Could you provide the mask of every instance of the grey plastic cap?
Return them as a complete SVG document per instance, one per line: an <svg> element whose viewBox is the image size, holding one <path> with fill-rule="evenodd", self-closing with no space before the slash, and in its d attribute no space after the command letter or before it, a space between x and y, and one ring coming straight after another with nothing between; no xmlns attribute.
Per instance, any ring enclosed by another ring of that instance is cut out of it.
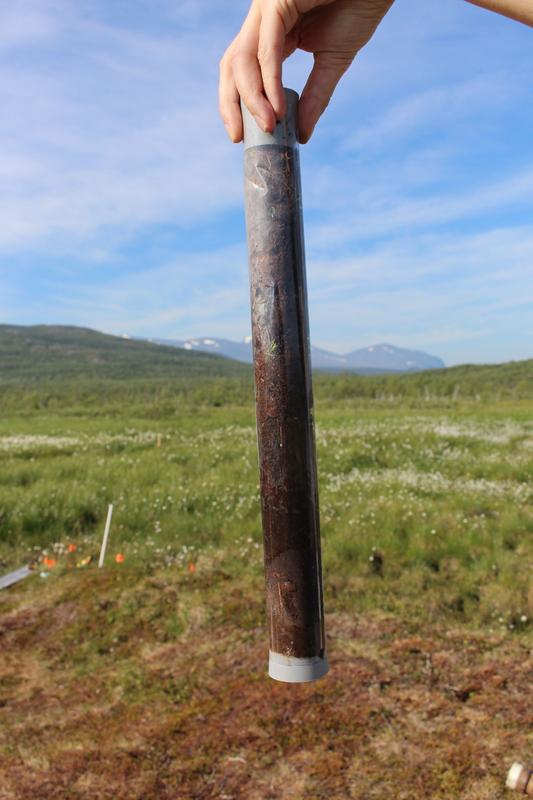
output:
<svg viewBox="0 0 533 800"><path fill-rule="evenodd" d="M244 149L267 145L280 145L294 148L298 147L297 123L299 94L294 90L284 88L287 109L284 119L277 122L273 132L269 133L261 129L253 116L241 100L241 106L244 128Z"/></svg>
<svg viewBox="0 0 533 800"><path fill-rule="evenodd" d="M276 652L270 651L269 656L269 676L274 679L279 681L291 683L301 683L313 681L319 679L327 674L329 667L327 659L316 656L307 658L301 658L285 656Z"/></svg>

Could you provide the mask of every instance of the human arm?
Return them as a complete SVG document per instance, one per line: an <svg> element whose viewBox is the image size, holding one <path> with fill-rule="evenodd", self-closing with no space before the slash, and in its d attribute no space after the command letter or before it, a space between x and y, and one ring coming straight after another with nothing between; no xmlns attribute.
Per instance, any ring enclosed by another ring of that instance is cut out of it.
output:
<svg viewBox="0 0 533 800"><path fill-rule="evenodd" d="M240 102L241 98L264 130L272 131L277 120L284 117L285 103L281 80L282 62L298 48L313 53L314 65L302 93L299 105L299 133L302 144L308 141L318 120L328 104L337 84L359 51L369 41L394 0L254 0L239 33L224 54L220 67L220 111L230 139L234 142L242 141L243 132ZM467 0L478 6L533 26L533 0Z"/></svg>
<svg viewBox="0 0 533 800"><path fill-rule="evenodd" d="M477 6L503 15L533 27L533 0L467 0L471 3Z"/></svg>

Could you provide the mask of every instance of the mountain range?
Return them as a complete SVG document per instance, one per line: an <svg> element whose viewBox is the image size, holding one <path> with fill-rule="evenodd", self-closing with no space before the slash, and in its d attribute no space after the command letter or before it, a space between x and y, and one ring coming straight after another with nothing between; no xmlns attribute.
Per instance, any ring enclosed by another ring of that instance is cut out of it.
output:
<svg viewBox="0 0 533 800"><path fill-rule="evenodd" d="M71 326L52 325L22 326L0 324L0 408L4 413L8 400L16 408L24 395L32 407L55 408L54 403L99 405L119 399L122 405L139 403L139 413L144 413L151 403L179 403L185 398L215 406L227 403L253 403L252 370L248 364L210 352L196 351L191 341L191 349L163 345ZM337 378L323 373L315 375L316 397L356 396L371 398L386 396L418 398L424 401L429 397L472 399L479 403L488 398L530 402L533 398L533 359L499 364L461 365L443 369L405 371L362 368L353 369L353 376Z"/></svg>
<svg viewBox="0 0 533 800"><path fill-rule="evenodd" d="M382 343L355 350L345 354L337 354L311 345L311 356L312 366L316 369L332 371L397 372L412 372L430 369L440 369L446 366L440 358L421 351L409 350L386 343ZM149 340L158 344L185 349L191 351L216 354L246 363L252 363L252 352L251 335L240 341L235 341L213 337L206 337L182 340L166 339Z"/></svg>

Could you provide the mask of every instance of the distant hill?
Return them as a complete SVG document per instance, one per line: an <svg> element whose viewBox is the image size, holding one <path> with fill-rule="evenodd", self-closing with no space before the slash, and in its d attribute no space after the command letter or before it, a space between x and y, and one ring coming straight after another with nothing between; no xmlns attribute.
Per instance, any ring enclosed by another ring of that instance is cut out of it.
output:
<svg viewBox="0 0 533 800"><path fill-rule="evenodd" d="M238 343L222 339L184 340L183 345L165 340L161 343L110 335L82 327L41 325L35 326L0 325L0 386L10 382L77 378L96 379L166 379L220 376L225 377L251 376L251 371L245 363L239 363L236 357L250 347L249 340ZM533 382L533 360L491 365L463 365L444 369L440 360L426 354L396 348L391 345L377 345L372 348L354 351L346 356L339 356L313 347L315 358L326 372L347 371L344 360L350 360L356 373L375 378L375 385L415 386L422 383L451 386L458 382L498 386ZM234 357L225 356L226 342ZM416 364L407 364L405 359L412 355ZM370 367L370 363L381 363L381 369ZM332 366L328 358L335 359ZM398 369L403 364L407 369Z"/></svg>
<svg viewBox="0 0 533 800"><path fill-rule="evenodd" d="M93 330L69 326L22 326L0 325L0 395L4 409L61 407L75 409L92 407L97 414L105 408L114 408L113 413L122 414L125 408L136 408L139 414L165 414L184 401L196 406L233 404L246 404L253 408L252 370L249 365L214 354L103 334ZM509 400L533 399L533 360L491 365L466 365L422 371L374 370L362 367L350 372L324 368L315 375L314 388L317 401L324 402L335 399L379 401L406 398L418 403L438 398L481 401L485 399Z"/></svg>
<svg viewBox="0 0 533 800"><path fill-rule="evenodd" d="M190 352L202 352L219 355L245 363L252 364L252 354L251 337L246 337L241 341L234 341L221 338L205 337L204 338L183 340L163 339L154 339L148 340L158 344L186 350Z"/></svg>
<svg viewBox="0 0 533 800"><path fill-rule="evenodd" d="M386 372L412 372L429 369L440 369L445 367L444 362L439 358L420 351L415 351L399 348L390 344L384 343L356 350L344 355L337 354L311 345L311 360L314 369L318 369L338 372L343 371L352 371L361 374L372 374ZM204 337L182 340L162 339L152 340L158 343L184 349L190 352L199 352L214 353L246 363L252 363L252 352L251 337L247 336L240 342L212 337Z"/></svg>
<svg viewBox="0 0 533 800"><path fill-rule="evenodd" d="M249 370L243 365L225 358L200 352L190 352L172 347L167 347L145 341L108 335L89 329L71 326L26 326L0 325L0 387L12 383L45 380L110 378L114 379L135 378L170 378L220 375L229 377L247 374Z"/></svg>
<svg viewBox="0 0 533 800"><path fill-rule="evenodd" d="M408 372L432 369L443 369L445 365L442 359L424 352L395 347L394 345L384 343L352 351L346 355L347 362L353 368L370 367L377 369L395 370Z"/></svg>

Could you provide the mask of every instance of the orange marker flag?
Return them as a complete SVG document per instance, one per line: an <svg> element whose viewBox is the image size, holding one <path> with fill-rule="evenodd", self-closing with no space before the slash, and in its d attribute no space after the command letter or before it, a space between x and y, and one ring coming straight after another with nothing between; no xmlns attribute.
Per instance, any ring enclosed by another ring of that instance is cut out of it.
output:
<svg viewBox="0 0 533 800"><path fill-rule="evenodd" d="M124 562L125 561L125 557L124 554L120 553L117 553L115 556L115 562L118 564L120 564Z"/></svg>

